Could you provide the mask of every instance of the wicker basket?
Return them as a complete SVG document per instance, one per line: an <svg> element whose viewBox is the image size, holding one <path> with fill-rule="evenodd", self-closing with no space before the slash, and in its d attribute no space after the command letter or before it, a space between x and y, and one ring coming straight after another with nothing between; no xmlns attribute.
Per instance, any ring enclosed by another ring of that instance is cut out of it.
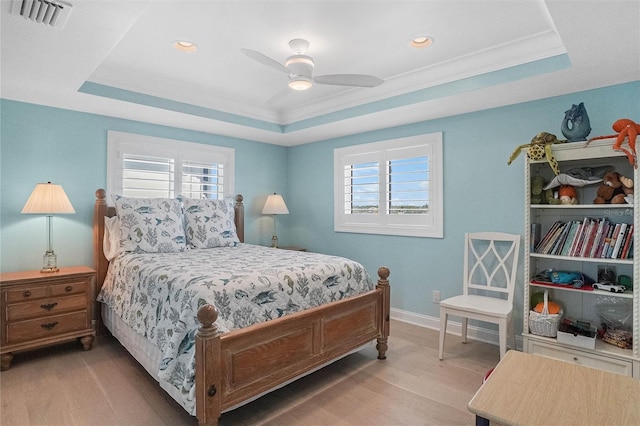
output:
<svg viewBox="0 0 640 426"><path fill-rule="evenodd" d="M558 314L548 314L548 291L545 289L544 296L543 311L540 313L530 310L529 319L529 328L531 333L534 334L547 337L557 337L558 328L562 318L563 310L561 307Z"/></svg>

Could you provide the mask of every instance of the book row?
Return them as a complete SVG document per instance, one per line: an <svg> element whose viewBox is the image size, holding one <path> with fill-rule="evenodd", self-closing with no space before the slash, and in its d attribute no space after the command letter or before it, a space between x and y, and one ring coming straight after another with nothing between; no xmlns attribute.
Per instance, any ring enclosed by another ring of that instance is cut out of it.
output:
<svg viewBox="0 0 640 426"><path fill-rule="evenodd" d="M611 223L607 218L584 218L583 220L563 221L556 221L545 235L535 246L535 253L554 255L595 258L629 259L633 257L633 235L634 225L625 223ZM532 236L536 233L540 224L532 224Z"/></svg>

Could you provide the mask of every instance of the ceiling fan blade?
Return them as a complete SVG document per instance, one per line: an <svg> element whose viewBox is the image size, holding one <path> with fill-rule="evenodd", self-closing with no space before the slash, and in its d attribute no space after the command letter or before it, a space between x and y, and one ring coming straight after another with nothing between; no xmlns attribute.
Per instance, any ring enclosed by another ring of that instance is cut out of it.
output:
<svg viewBox="0 0 640 426"><path fill-rule="evenodd" d="M290 74L290 72L285 66L273 59L272 59L265 55L259 52L253 50L241 48L242 53L243 53L250 58L256 60L256 61L273 68L277 70L285 73Z"/></svg>
<svg viewBox="0 0 640 426"><path fill-rule="evenodd" d="M277 92L268 99L265 103L267 105L274 105L278 103L282 100L290 95L292 91L289 87L286 87L281 90Z"/></svg>
<svg viewBox="0 0 640 426"><path fill-rule="evenodd" d="M377 87L385 81L375 76L356 74L335 74L333 75L314 76L313 81L319 84L364 87Z"/></svg>

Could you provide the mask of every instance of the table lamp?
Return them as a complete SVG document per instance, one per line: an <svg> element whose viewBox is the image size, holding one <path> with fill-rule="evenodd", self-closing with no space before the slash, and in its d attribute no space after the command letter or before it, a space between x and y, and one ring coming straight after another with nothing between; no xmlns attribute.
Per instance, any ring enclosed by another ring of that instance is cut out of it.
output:
<svg viewBox="0 0 640 426"><path fill-rule="evenodd" d="M278 248L278 240L276 232L276 215L281 214L289 214L289 212L282 196L275 193L273 195L269 195L262 210L262 214L270 214L274 215L274 231L272 239L272 243L271 247Z"/></svg>
<svg viewBox="0 0 640 426"><path fill-rule="evenodd" d="M76 213L74 209L63 189L62 186L49 182L37 184L22 210L21 214L42 214L47 216L48 247L43 257L43 267L40 272L47 273L56 272L60 269L57 266L57 255L54 253L52 245L52 214L71 214Z"/></svg>

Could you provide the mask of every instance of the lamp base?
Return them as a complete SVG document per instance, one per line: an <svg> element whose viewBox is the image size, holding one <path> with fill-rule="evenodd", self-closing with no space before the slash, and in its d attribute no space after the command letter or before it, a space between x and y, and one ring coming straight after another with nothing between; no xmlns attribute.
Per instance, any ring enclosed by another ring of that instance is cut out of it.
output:
<svg viewBox="0 0 640 426"><path fill-rule="evenodd" d="M272 242L271 247L274 248L278 248L278 239L276 235L272 236Z"/></svg>
<svg viewBox="0 0 640 426"><path fill-rule="evenodd" d="M52 251L47 251L43 256L43 268L41 269L41 273L52 273L60 271L57 265L57 255Z"/></svg>

